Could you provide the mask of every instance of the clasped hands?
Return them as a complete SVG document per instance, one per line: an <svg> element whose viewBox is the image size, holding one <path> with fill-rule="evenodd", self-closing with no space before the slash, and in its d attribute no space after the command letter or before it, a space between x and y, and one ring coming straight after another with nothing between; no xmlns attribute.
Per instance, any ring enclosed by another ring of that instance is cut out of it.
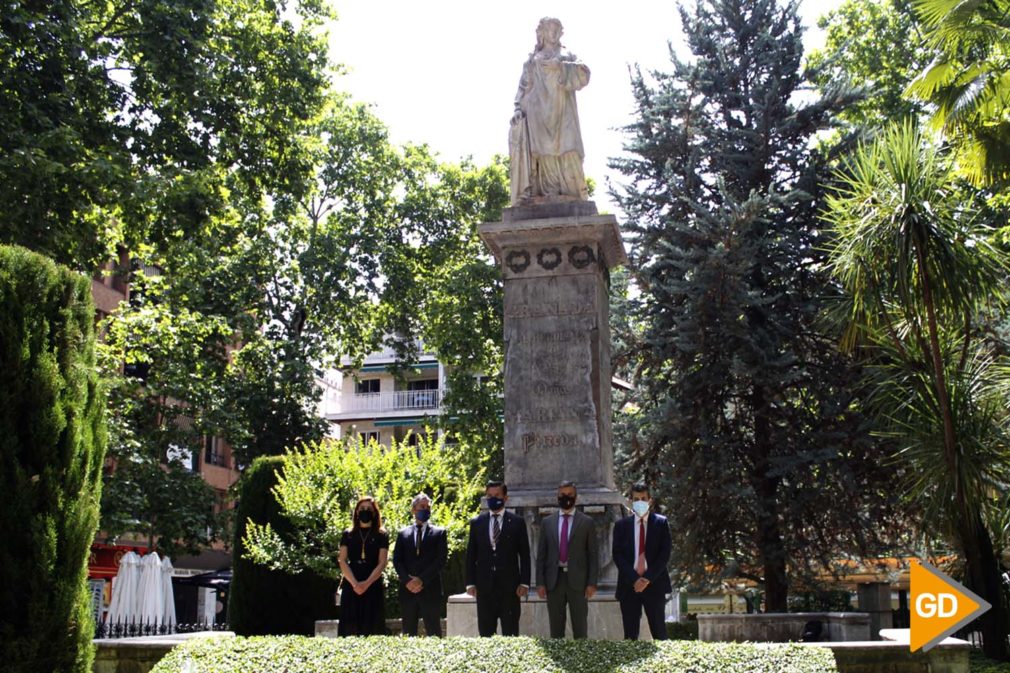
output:
<svg viewBox="0 0 1010 673"><path fill-rule="evenodd" d="M646 589L650 582L646 577L640 577L634 582L633 589L636 593L640 593Z"/></svg>
<svg viewBox="0 0 1010 673"><path fill-rule="evenodd" d="M412 576L410 580L405 585L408 591L412 593L420 593L423 589L423 581L418 577Z"/></svg>

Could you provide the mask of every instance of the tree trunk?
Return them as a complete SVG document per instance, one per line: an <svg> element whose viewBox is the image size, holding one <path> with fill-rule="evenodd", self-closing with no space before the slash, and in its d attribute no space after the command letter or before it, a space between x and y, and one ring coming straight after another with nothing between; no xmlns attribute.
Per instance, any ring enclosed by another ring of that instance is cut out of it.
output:
<svg viewBox="0 0 1010 673"><path fill-rule="evenodd" d="M989 532L980 516L976 514L963 528L962 548L966 561L968 586L992 605L991 609L979 618L983 640L983 651L988 658L1003 661L1008 659L1007 630L1005 609L1003 603L1003 594L1001 574Z"/></svg>
<svg viewBox="0 0 1010 673"><path fill-rule="evenodd" d="M751 399L754 416L754 473L752 477L752 484L755 491L757 511L757 537L760 556L763 567L766 612L787 612L788 583L786 569L786 555L778 519L778 494L779 478L769 475L772 449L770 427L764 390L759 386L754 386L751 392Z"/></svg>

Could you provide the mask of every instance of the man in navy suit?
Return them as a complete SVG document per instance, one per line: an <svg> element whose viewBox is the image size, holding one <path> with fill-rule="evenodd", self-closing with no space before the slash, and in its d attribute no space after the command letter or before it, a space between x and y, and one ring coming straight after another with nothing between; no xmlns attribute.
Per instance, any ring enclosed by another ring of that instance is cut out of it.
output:
<svg viewBox="0 0 1010 673"><path fill-rule="evenodd" d="M531 574L530 548L526 525L522 517L505 511L505 504L508 498L506 485L499 481L488 481L485 494L489 511L471 519L466 556L466 592L476 598L479 636L494 636L500 620L502 635L519 635L520 598L527 596Z"/></svg>
<svg viewBox="0 0 1010 673"><path fill-rule="evenodd" d="M652 511L652 501L647 485L640 482L632 486L631 497L633 514L618 521L614 526L612 556L618 571L616 597L620 603L625 639L638 640L641 615L644 610L654 640L666 639L664 611L666 596L672 589L667 566L671 554L672 542L667 518Z"/></svg>
<svg viewBox="0 0 1010 673"><path fill-rule="evenodd" d="M410 636L417 636L419 618L423 619L427 636L441 636L441 616L442 594L441 574L447 562L447 538L445 529L430 524L431 498L423 492L413 497L411 510L416 522L400 530L393 552L393 564L399 578L399 600L401 607L403 634Z"/></svg>

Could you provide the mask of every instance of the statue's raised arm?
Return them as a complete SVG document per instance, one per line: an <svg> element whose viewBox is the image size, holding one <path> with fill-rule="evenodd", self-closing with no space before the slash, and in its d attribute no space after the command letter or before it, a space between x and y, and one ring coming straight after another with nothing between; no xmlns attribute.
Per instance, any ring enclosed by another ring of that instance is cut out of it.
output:
<svg viewBox="0 0 1010 673"><path fill-rule="evenodd" d="M587 200L588 196L582 164L584 156L575 92L588 84L590 73L589 68L561 46L562 24L557 18L544 17L536 29L537 45L524 64L515 100L515 110L509 131L512 206L560 201Z"/></svg>

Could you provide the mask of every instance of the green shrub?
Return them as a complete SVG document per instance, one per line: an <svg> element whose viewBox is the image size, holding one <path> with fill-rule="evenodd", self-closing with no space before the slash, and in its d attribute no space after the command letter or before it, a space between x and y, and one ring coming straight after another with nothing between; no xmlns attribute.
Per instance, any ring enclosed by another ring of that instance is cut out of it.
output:
<svg viewBox="0 0 1010 673"><path fill-rule="evenodd" d="M693 619L685 622L667 622L666 627L667 635L670 640L698 640L699 626L697 619Z"/></svg>
<svg viewBox="0 0 1010 673"><path fill-rule="evenodd" d="M521 637L427 639L390 637L319 639L289 637L285 638L223 638L194 640L174 650L153 669L152 673L285 673L295 671L302 673L474 673L482 671L526 673L533 672L580 673L721 672L746 673L837 673L831 650L790 645L763 645L722 643L571 640L543 640Z"/></svg>
<svg viewBox="0 0 1010 673"><path fill-rule="evenodd" d="M333 601L337 582L309 571L293 574L256 564L244 557L243 541L247 521L270 525L285 534L291 526L283 516L272 492L285 461L283 456L259 457L248 467L243 476L236 515L233 573L229 602L229 624L231 629L240 635L313 634L315 620L336 618L338 612Z"/></svg>
<svg viewBox="0 0 1010 673"><path fill-rule="evenodd" d="M1010 662L1001 662L995 661L984 656L980 651L973 649L970 655L970 669L971 673L1010 673Z"/></svg>
<svg viewBox="0 0 1010 673"><path fill-rule="evenodd" d="M98 524L102 469L105 451L104 396L99 385L94 352L94 313L90 280L23 248L0 246L0 476L0 659L7 673L84 673L91 670L93 626L86 580L89 551Z"/></svg>
<svg viewBox="0 0 1010 673"><path fill-rule="evenodd" d="M351 525L352 506L360 496L369 494L377 497L385 527L393 544L399 529L412 521L410 501L421 490L432 496L432 523L447 528L450 564L445 575L445 588L459 591L462 578L460 555L464 552L469 519L478 513L479 496L483 489L483 471L475 471L464 462L465 451L446 448L440 439L422 436L414 447L405 440L386 448L374 443L361 447L357 441L327 440L287 453L279 481L273 491L289 526L282 531L269 522L254 522L247 526L244 539L247 558L272 568L295 572L308 569L326 577L339 578L338 554L341 535ZM398 615L395 573L391 563L392 545L385 575L387 618Z"/></svg>

